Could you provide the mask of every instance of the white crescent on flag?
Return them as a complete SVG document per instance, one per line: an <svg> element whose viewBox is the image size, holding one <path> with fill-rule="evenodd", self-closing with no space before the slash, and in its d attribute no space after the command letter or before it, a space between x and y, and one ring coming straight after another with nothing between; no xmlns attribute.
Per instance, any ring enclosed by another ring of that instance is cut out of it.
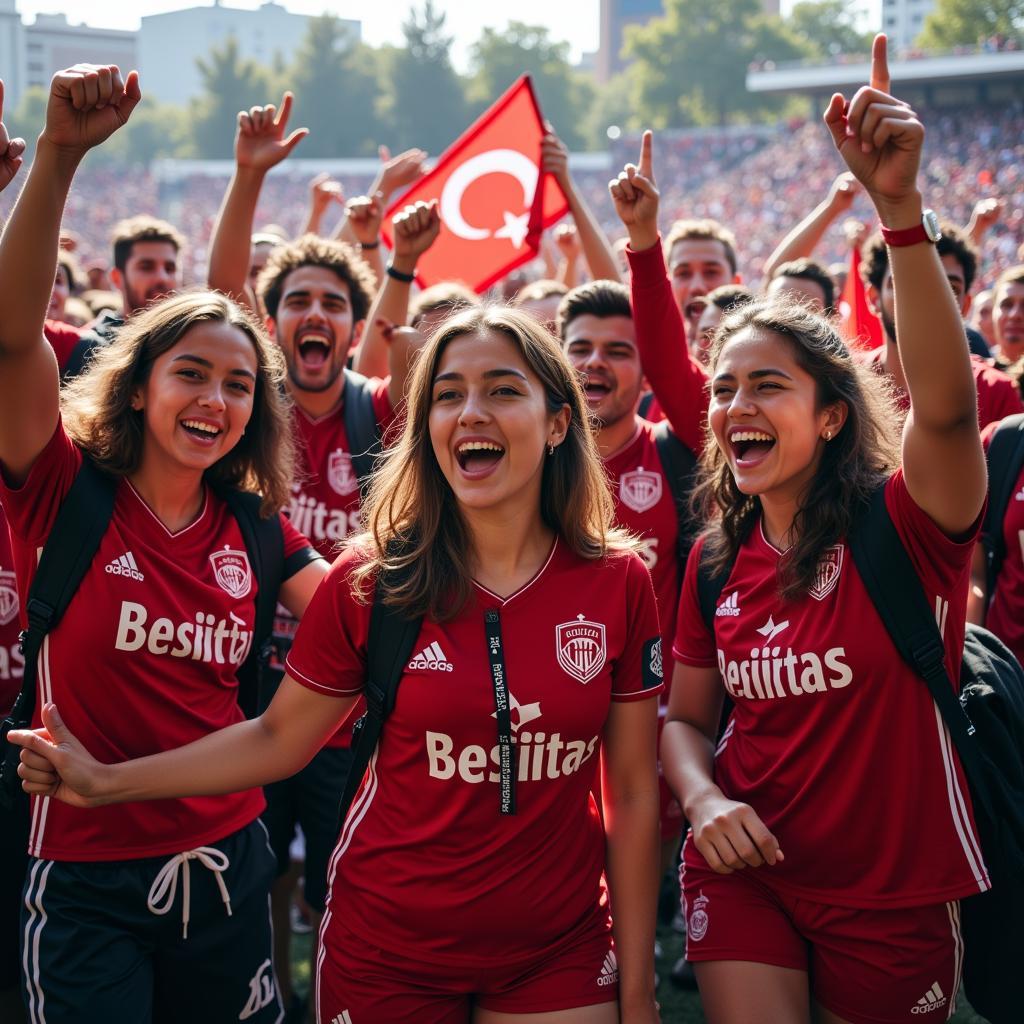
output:
<svg viewBox="0 0 1024 1024"><path fill-rule="evenodd" d="M479 154L469 159L452 173L445 184L440 199L440 216L449 230L460 238L476 240L492 237L509 239L515 248L521 248L528 232L529 209L533 202L540 171L535 162L521 152L509 149L494 149ZM519 215L509 211L504 211L504 225L495 231L469 224L463 216L461 205L464 191L480 177L493 173L506 173L517 179L523 190L525 212Z"/></svg>

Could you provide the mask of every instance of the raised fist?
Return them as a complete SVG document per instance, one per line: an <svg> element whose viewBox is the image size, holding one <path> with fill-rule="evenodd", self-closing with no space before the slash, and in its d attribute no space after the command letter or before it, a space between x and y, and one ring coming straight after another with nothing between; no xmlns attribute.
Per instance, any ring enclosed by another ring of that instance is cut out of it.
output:
<svg viewBox="0 0 1024 1024"><path fill-rule="evenodd" d="M828 201L837 214L849 210L861 189L860 184L851 172L847 171L837 176L830 189Z"/></svg>
<svg viewBox="0 0 1024 1024"><path fill-rule="evenodd" d="M80 155L101 144L125 123L141 99L138 73L132 70L124 81L116 65L77 64L71 68L57 73L52 77L41 141Z"/></svg>
<svg viewBox="0 0 1024 1024"><path fill-rule="evenodd" d="M553 240L560 253L570 264L579 257L582 249L578 232L575 225L564 223L557 226L553 233Z"/></svg>
<svg viewBox="0 0 1024 1024"><path fill-rule="evenodd" d="M22 163L25 146L25 141L20 138L10 139L6 127L3 122L4 85L0 79L0 193L7 187L16 175Z"/></svg>
<svg viewBox="0 0 1024 1024"><path fill-rule="evenodd" d="M319 213L324 213L332 203L344 203L344 196L341 183L331 177L328 172L321 172L314 177L310 183L311 206Z"/></svg>
<svg viewBox="0 0 1024 1024"><path fill-rule="evenodd" d="M433 245L439 234L441 225L437 199L428 203L421 201L406 207L392 219L394 238L393 259L414 262Z"/></svg>
<svg viewBox="0 0 1024 1024"><path fill-rule="evenodd" d="M346 214L354 237L362 245L373 245L378 242L383 212L382 207L383 195L379 192L372 196L360 196L350 199L346 204Z"/></svg>

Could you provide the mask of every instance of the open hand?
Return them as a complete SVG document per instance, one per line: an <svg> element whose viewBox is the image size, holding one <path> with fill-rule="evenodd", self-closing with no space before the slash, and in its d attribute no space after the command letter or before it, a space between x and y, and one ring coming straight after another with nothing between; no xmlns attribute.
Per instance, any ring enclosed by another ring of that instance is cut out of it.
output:
<svg viewBox="0 0 1024 1024"><path fill-rule="evenodd" d="M328 172L321 172L312 179L309 187L312 208L322 215L334 203L344 204L344 196L342 186L340 182L332 178Z"/></svg>
<svg viewBox="0 0 1024 1024"><path fill-rule="evenodd" d="M56 73L51 81L42 140L62 149L81 155L90 149L101 144L127 122L141 98L138 73L132 70L124 81L117 65L95 65L82 63Z"/></svg>
<svg viewBox="0 0 1024 1024"><path fill-rule="evenodd" d="M237 165L242 168L265 172L286 158L304 137L309 133L307 128L298 128L286 137L287 126L293 103L293 94L285 91L279 111L273 104L252 107L248 112L243 111L238 114L238 127L235 143L235 156Z"/></svg>
<svg viewBox="0 0 1024 1024"><path fill-rule="evenodd" d="M652 154L653 136L651 130L643 132L639 161L637 165L627 164L618 177L609 181L609 190L616 212L629 234L631 247L638 251L655 245L658 237L657 219L660 195L656 187L653 172Z"/></svg>
<svg viewBox="0 0 1024 1024"><path fill-rule="evenodd" d="M904 206L917 197L917 180L925 130L911 107L890 94L891 83L887 60L887 42L883 33L875 37L872 52L870 85L862 87L848 104L841 93L834 94L824 117L837 149L851 172L866 189L880 213Z"/></svg>
<svg viewBox="0 0 1024 1024"><path fill-rule="evenodd" d="M380 145L378 152L382 164L370 194L378 192L383 194L382 202L386 202L395 192L415 182L426 173L425 164L428 154L421 149L413 148L392 157L388 146Z"/></svg>
<svg viewBox="0 0 1024 1024"><path fill-rule="evenodd" d="M0 79L0 193L4 190L14 178L21 166L26 142L20 138L10 139L6 127L3 122L4 85Z"/></svg>
<svg viewBox="0 0 1024 1024"><path fill-rule="evenodd" d="M43 705L41 713L43 727L36 730L12 730L8 735L9 742L22 747L18 774L22 781L22 788L29 794L45 797L53 797L73 806L82 807L97 806L104 802L99 796L101 776L105 766L92 757L64 725L55 705L50 703Z"/></svg>

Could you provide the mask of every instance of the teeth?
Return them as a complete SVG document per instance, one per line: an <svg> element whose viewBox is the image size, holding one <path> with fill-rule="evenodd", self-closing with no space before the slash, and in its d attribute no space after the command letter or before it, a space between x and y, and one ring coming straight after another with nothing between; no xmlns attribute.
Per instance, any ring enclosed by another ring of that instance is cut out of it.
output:
<svg viewBox="0 0 1024 1024"><path fill-rule="evenodd" d="M730 435L731 442L750 441L765 441L770 442L776 440L765 432L755 431L739 431Z"/></svg>
<svg viewBox="0 0 1024 1024"><path fill-rule="evenodd" d="M326 348L330 348L330 343L326 336L309 334L303 336L300 341L300 345L313 344L318 344Z"/></svg>
<svg viewBox="0 0 1024 1024"><path fill-rule="evenodd" d="M459 455L471 451L495 451L503 454L504 449L498 445L491 442L481 441L471 441L459 445L458 449Z"/></svg>
<svg viewBox="0 0 1024 1024"><path fill-rule="evenodd" d="M185 427L212 435L220 434L220 429L202 422L193 420L181 421Z"/></svg>

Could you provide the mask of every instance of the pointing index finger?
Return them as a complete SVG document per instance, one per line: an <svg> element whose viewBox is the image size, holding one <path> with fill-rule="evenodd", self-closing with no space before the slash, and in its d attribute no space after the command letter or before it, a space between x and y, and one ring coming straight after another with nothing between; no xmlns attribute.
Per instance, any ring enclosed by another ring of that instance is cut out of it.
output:
<svg viewBox="0 0 1024 1024"><path fill-rule="evenodd" d="M891 81L887 58L887 37L881 33L875 36L872 48L871 71L871 79L870 84L872 88L887 94L890 94Z"/></svg>
<svg viewBox="0 0 1024 1024"><path fill-rule="evenodd" d="M652 165L652 147L653 133L649 130L645 130L642 136L641 147L638 169L640 174L649 180L653 178Z"/></svg>
<svg viewBox="0 0 1024 1024"><path fill-rule="evenodd" d="M3 117L4 95L4 85L2 79L0 79L0 120L1 122Z"/></svg>
<svg viewBox="0 0 1024 1024"><path fill-rule="evenodd" d="M284 128L287 124L290 115L293 99L293 95L290 91L286 91L283 96L276 120L274 121L275 125Z"/></svg>

